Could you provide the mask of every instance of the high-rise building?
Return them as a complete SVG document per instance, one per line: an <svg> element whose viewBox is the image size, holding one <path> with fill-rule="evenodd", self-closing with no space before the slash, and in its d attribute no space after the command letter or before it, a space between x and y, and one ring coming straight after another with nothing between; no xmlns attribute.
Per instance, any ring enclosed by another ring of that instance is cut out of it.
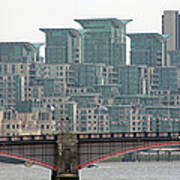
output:
<svg viewBox="0 0 180 180"><path fill-rule="evenodd" d="M36 61L36 57L38 52L34 45L28 42L1 42L0 45L0 62L9 63L27 63L31 63Z"/></svg>
<svg viewBox="0 0 180 180"><path fill-rule="evenodd" d="M80 19L76 21L82 25L83 29L79 30L73 29L40 29L46 34L46 62L40 55L40 48L45 43L9 42L0 42L0 135L6 135L10 136L32 134L49 134L55 131L64 131L64 130L94 133L115 132L142 132L179 131L180 127L179 119L180 109L180 49L175 48L171 50L167 50L167 43L169 39L174 34L144 33L136 33L128 34L131 40L131 64L126 66L126 24L132 20L121 20L114 18L102 19Z"/></svg>
<svg viewBox="0 0 180 180"><path fill-rule="evenodd" d="M152 69L151 70L149 76L150 74L148 88L150 94L153 95L159 95L163 94L164 96L164 92L166 92L168 90L176 90L178 88L178 84L177 77L178 76L177 72L177 68L173 66L168 66L170 67L162 67L164 68L159 67Z"/></svg>
<svg viewBox="0 0 180 180"><path fill-rule="evenodd" d="M171 34L171 36L168 41L167 44L167 50L180 50L180 15L178 11L174 11L168 10L163 12L165 13L162 16L162 34Z"/></svg>
<svg viewBox="0 0 180 180"><path fill-rule="evenodd" d="M120 85L120 94L123 95L129 95L142 94L146 94L146 90L145 90L147 86L144 81L145 80L142 74L143 74L143 67L131 65L125 65L123 66L118 66L117 65L116 70L118 74L118 83L116 83Z"/></svg>
<svg viewBox="0 0 180 180"><path fill-rule="evenodd" d="M169 37L169 35L163 35L156 33L131 33L133 34L128 34L131 40L131 52L130 50L131 56L131 64L136 65L145 65L153 67L162 66L167 66L167 59L166 55L167 55L166 49L167 40Z"/></svg>
<svg viewBox="0 0 180 180"><path fill-rule="evenodd" d="M169 65L172 66L179 66L180 64L180 50L175 50L171 51L168 51L169 61Z"/></svg>
<svg viewBox="0 0 180 180"><path fill-rule="evenodd" d="M95 85L103 85L104 83L103 68L104 70L105 65L101 64L98 64L86 63L84 64L76 64L72 65L72 69L74 72L74 87L89 87Z"/></svg>
<svg viewBox="0 0 180 180"><path fill-rule="evenodd" d="M44 28L46 29L39 29L44 32L45 32L46 36L46 41L45 58L46 64L54 64L73 63L80 63L82 60L81 41L81 35L77 30L73 29L50 29Z"/></svg>
<svg viewBox="0 0 180 180"><path fill-rule="evenodd" d="M23 101L31 99L31 92L30 94L31 88L29 83L30 75L30 67L29 69L30 63L9 63L1 62L0 65L0 105L5 106L7 107L15 105L19 101Z"/></svg>
<svg viewBox="0 0 180 180"><path fill-rule="evenodd" d="M165 90L165 89L169 90L173 90L177 89L177 72L176 68L172 66L172 67L157 68L157 70L159 78L159 84L158 89L161 90Z"/></svg>
<svg viewBox="0 0 180 180"><path fill-rule="evenodd" d="M101 19L95 18L97 19L76 19L75 21L82 25L83 29L83 40L84 62L87 63L103 63L107 65L119 65L126 64L126 24L132 20L121 20L114 18L99 18Z"/></svg>

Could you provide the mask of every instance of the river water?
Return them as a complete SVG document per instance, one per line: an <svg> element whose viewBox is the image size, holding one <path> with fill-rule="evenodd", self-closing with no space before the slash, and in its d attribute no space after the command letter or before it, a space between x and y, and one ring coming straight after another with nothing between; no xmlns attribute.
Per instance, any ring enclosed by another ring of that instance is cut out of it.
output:
<svg viewBox="0 0 180 180"><path fill-rule="evenodd" d="M180 161L166 162L160 161L162 162L123 162L117 163L119 162L111 163L102 163L98 164L98 168L85 168L80 171L80 180L136 180L179 180L180 178ZM50 170L34 165L30 167L25 167L24 165L20 165L8 164L0 163L0 179L7 180L50 180Z"/></svg>

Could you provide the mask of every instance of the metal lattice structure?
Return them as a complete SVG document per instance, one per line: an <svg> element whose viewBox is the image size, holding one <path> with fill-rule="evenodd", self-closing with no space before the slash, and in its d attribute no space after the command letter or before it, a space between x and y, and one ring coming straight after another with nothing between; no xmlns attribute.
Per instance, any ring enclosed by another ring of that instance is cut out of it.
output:
<svg viewBox="0 0 180 180"><path fill-rule="evenodd" d="M164 132L145 132L143 133L115 133L93 134L72 134L69 136L65 133L66 134L54 135L27 136L7 137L0 137L0 156L3 156L15 159L19 159L25 162L31 162L51 169L56 171L60 165L58 161L58 157L67 152L64 152L68 149L70 156L77 158L77 169L83 168L90 164L119 155L125 154L131 152L158 147L172 146L176 145L180 145L180 132L174 132L170 133ZM73 151L71 154L72 146L77 146L77 151ZM72 140L62 139L73 136ZM68 144L67 144L69 140L70 146ZM76 154L72 153L76 152Z"/></svg>

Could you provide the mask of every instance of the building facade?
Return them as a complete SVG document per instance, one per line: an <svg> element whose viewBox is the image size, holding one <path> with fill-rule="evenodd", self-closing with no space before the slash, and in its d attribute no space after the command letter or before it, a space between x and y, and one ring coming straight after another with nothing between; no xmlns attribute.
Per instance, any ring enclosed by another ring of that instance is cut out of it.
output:
<svg viewBox="0 0 180 180"><path fill-rule="evenodd" d="M87 63L102 63L108 65L115 65L126 64L126 24L130 22L132 20L121 20L114 18L104 18L96 19L98 18L94 19L75 19L75 21L79 23L83 28L83 42L84 62Z"/></svg>
<svg viewBox="0 0 180 180"><path fill-rule="evenodd" d="M128 34L131 40L131 64L126 65L126 24L131 20L121 20L114 18L103 18L101 19L76 19L75 21L82 25L83 29L79 30L73 29L51 29L45 28L40 30L44 32L46 36L45 61L40 55L39 50L43 43L39 43L33 44L25 42L5 42L0 43L0 135L5 135L10 136L32 134L49 134L61 131L84 132L100 133L107 132L142 132L149 131L153 132L162 131L180 131L180 110L179 106L180 102L180 90L179 50L168 51L170 60L167 57L167 42L169 41L170 35L154 33L138 33Z"/></svg>
<svg viewBox="0 0 180 180"><path fill-rule="evenodd" d="M166 46L169 35L163 35L156 33L131 33L133 34L128 34L131 40L131 45L130 58L131 64L136 65L143 65L155 67L160 67L167 66L167 48Z"/></svg>
<svg viewBox="0 0 180 180"><path fill-rule="evenodd" d="M81 50L82 44L82 40L80 32L74 29L39 29L42 31L46 34L46 46L45 55L46 63L49 64L57 64L76 63L81 63L83 59L82 54L82 48Z"/></svg>
<svg viewBox="0 0 180 180"><path fill-rule="evenodd" d="M162 33L165 34L171 34L171 36L167 42L167 50L180 50L180 16L179 11L174 11L170 10L168 11L168 10L163 12L165 13L162 16Z"/></svg>

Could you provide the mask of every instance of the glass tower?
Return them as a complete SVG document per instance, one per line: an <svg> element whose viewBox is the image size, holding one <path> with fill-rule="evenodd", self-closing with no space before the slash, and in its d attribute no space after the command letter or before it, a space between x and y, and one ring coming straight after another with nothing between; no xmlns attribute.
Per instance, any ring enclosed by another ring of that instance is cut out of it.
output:
<svg viewBox="0 0 180 180"><path fill-rule="evenodd" d="M9 63L16 63L14 62L21 63L31 63L36 61L37 51L34 45L28 42L1 42L0 45L0 62Z"/></svg>
<svg viewBox="0 0 180 180"><path fill-rule="evenodd" d="M121 20L114 18L104 18L100 19L96 18L97 19L75 19L75 21L82 25L83 29L83 42L84 58L84 62L87 63L103 63L107 65L119 65L126 64L126 24L130 22L132 20Z"/></svg>
<svg viewBox="0 0 180 180"><path fill-rule="evenodd" d="M81 50L81 35L77 30L73 29L39 29L44 32L45 32L46 36L46 41L45 58L46 64L55 64L74 63L79 63L82 61Z"/></svg>
<svg viewBox="0 0 180 180"><path fill-rule="evenodd" d="M169 35L163 35L156 33L131 33L133 34L128 34L131 40L131 64L138 65L145 65L154 67L161 66L166 66L167 64L167 54L166 42L169 37Z"/></svg>

